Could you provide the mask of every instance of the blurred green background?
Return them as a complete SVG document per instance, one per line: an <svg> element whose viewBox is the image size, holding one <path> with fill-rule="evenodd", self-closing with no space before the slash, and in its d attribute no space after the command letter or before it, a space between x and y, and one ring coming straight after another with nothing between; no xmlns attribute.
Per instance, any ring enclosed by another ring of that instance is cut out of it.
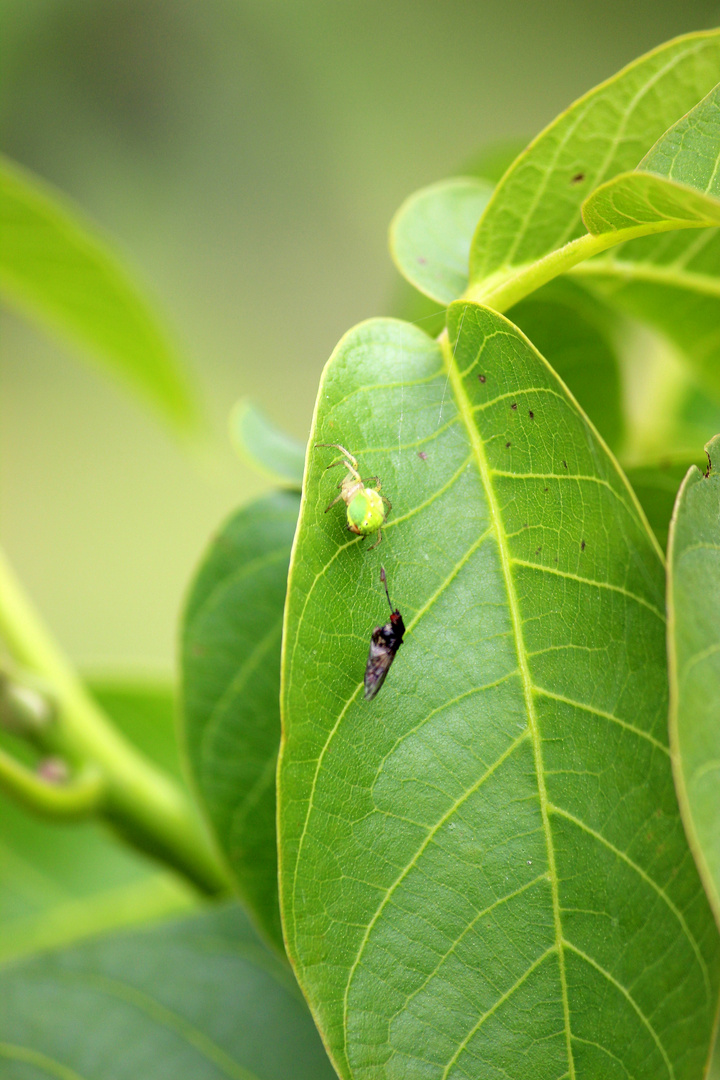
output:
<svg viewBox="0 0 720 1080"><path fill-rule="evenodd" d="M394 210L410 191L453 172L486 141L533 135L571 100L641 53L674 35L720 23L720 4L706 0L605 1L554 0L538 5L516 0L344 0L2 0L4 50L0 94L3 150L59 187L120 242L179 338L212 422L215 446L205 457L189 456L145 411L66 351L14 317L3 315L0 410L2 538L17 569L64 646L84 668L168 671L173 663L175 628L184 588L209 535L226 513L265 485L233 455L226 436L228 410L238 397L249 393L279 422L304 440L321 368L340 335L358 320L389 311L397 278L387 253L386 230Z"/></svg>

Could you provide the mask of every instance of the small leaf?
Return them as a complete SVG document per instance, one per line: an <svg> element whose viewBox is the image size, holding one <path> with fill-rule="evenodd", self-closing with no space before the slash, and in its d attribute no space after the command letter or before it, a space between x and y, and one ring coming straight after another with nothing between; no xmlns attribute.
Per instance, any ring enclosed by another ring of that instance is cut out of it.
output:
<svg viewBox="0 0 720 1080"><path fill-rule="evenodd" d="M468 257L473 233L494 189L489 182L469 177L454 177L429 186L413 194L401 205L390 226L390 250L397 267L409 282L430 298L445 305L464 294L468 283Z"/></svg>
<svg viewBox="0 0 720 1080"><path fill-rule="evenodd" d="M706 446L710 470L706 477L697 467L690 468L679 492L670 530L668 557L668 651L670 666L670 732L676 785L687 835L716 919L720 926L720 800L718 783L720 769L720 533L718 526L720 519L720 436L716 436Z"/></svg>
<svg viewBox="0 0 720 1080"><path fill-rule="evenodd" d="M447 348L408 325L383 319L364 323L344 337L322 376L312 442L340 442L358 458L362 475L377 474L393 506L378 550L347 534L342 511L323 513L332 487L318 454L309 459L289 581L284 645L279 810L281 904L289 954L340 1075L357 1080L481 1077L624 1077L697 1080L708 1051L720 977L720 941L686 844L674 793L667 740L663 562L626 480L552 370L511 323L490 310L463 303L450 307ZM379 577L381 564L408 631L378 698L362 700L363 675L372 628L389 617Z"/></svg>
<svg viewBox="0 0 720 1080"><path fill-rule="evenodd" d="M569 388L610 447L615 451L625 433L619 367L612 339L612 320L606 307L572 280L565 278L554 281L513 307L507 315L527 336Z"/></svg>
<svg viewBox="0 0 720 1080"><path fill-rule="evenodd" d="M305 450L301 443L273 424L259 408L249 399L241 399L232 410L230 418L230 429L231 439L239 454L251 465L278 485L299 490L302 484L305 455Z"/></svg>
<svg viewBox="0 0 720 1080"><path fill-rule="evenodd" d="M641 225L651 226L655 231L699 225L719 225L720 218L720 84L665 133L660 138L634 171L619 175L593 192L583 206L583 217L589 231L596 235L606 232L632 231Z"/></svg>
<svg viewBox="0 0 720 1080"><path fill-rule="evenodd" d="M706 227L720 225L720 201L663 178L638 172L624 174L598 189L583 207L584 219L589 231L595 235L607 233L619 235L619 242L626 233L629 237L691 227Z"/></svg>
<svg viewBox="0 0 720 1080"><path fill-rule="evenodd" d="M279 702L281 636L289 559L299 506L295 493L274 493L241 509L224 525L207 552L191 588L183 620L182 637L183 719L191 770L218 840L227 858L241 894L260 927L281 951L283 947L278 905L275 812L275 771L280 735Z"/></svg>
<svg viewBox="0 0 720 1080"><path fill-rule="evenodd" d="M3 240L0 250L0 294L6 302L73 345L79 345L95 359L120 376L179 430L196 428L199 416L174 346L111 244L61 195L7 159L0 159L0 224Z"/></svg>
<svg viewBox="0 0 720 1080"><path fill-rule="evenodd" d="M261 945L238 906L211 909L181 921L110 937L18 963L0 972L0 1071L7 1080L34 1080L41 1077L75 1080L262 1080L332 1080L334 1074L308 1012L288 968Z"/></svg>
<svg viewBox="0 0 720 1080"><path fill-rule="evenodd" d="M106 828L93 822L62 824L36 819L0 794L0 961L68 942L103 931L192 908L197 902L197 893L176 876L137 854ZM174 729L174 708L171 688L161 685L115 679L91 682L92 692L120 730L157 764L178 775L179 767Z"/></svg>
<svg viewBox="0 0 720 1080"><path fill-rule="evenodd" d="M579 99L536 138L498 185L472 242L470 280L474 285L491 276L497 282L511 277L517 267L529 265L585 233L580 208L590 192L619 173L634 168L658 138L717 83L720 72L720 31L710 31L680 37L648 53Z"/></svg>

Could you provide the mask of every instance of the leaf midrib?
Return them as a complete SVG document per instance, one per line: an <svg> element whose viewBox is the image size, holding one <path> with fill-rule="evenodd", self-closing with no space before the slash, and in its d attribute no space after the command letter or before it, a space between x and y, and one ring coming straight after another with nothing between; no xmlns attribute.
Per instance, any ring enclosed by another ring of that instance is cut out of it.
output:
<svg viewBox="0 0 720 1080"><path fill-rule="evenodd" d="M535 709L532 682L523 632L521 615L512 572L512 562L500 510L492 483L491 471L486 457L484 444L473 418L473 410L465 390L448 338L444 337L442 344L448 378L461 419L465 427L487 501L490 518L495 534L507 596L518 660L518 665L523 691L536 771L541 816L548 858L548 873L551 889L555 935L555 946L557 950L561 983L566 1043L570 1080L576 1080L576 1076L571 1042L570 1017L564 954L564 940L561 922L557 871L549 815L549 803L545 783L542 744Z"/></svg>

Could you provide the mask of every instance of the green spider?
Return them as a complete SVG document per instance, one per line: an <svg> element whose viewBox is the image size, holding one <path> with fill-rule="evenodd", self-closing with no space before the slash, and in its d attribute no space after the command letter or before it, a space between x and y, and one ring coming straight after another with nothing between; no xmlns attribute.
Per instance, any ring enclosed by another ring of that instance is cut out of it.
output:
<svg viewBox="0 0 720 1080"><path fill-rule="evenodd" d="M348 473L338 486L341 493L326 507L326 513L340 500L346 502L348 529L363 538L377 531L378 539L371 549L377 547L382 540L381 529L392 506L388 499L380 494L381 483L378 477L368 478L375 482L375 487L367 487L360 475L356 458L339 444L316 444L316 448L327 447L338 449L343 456L326 467L330 469L344 464Z"/></svg>

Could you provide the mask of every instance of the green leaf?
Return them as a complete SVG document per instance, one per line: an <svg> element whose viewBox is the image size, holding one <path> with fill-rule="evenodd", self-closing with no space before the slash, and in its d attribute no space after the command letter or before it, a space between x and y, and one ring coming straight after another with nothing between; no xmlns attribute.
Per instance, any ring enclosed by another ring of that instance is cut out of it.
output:
<svg viewBox="0 0 720 1080"><path fill-rule="evenodd" d="M275 773L280 734L279 701L281 637L289 558L299 507L299 496L288 492L269 495L241 509L224 525L207 552L191 588L182 625L182 661L184 730L192 773L216 836L233 872L240 893L260 927L280 950L284 950L278 904L275 793Z"/></svg>
<svg viewBox="0 0 720 1080"><path fill-rule="evenodd" d="M0 1070L5 1080L39 1080L40 1076L66 1080L287 1080L332 1080L333 1072L306 1007L287 967L261 945L239 908L227 905L175 923L110 937L14 965L0 972Z"/></svg>
<svg viewBox="0 0 720 1080"><path fill-rule="evenodd" d="M230 428L231 441L242 458L277 485L299 490L302 484L305 455L305 450L301 443L273 424L259 408L250 399L241 399L230 412Z"/></svg>
<svg viewBox="0 0 720 1080"><path fill-rule="evenodd" d="M284 646L279 811L281 903L289 954L340 1075L361 1078L555 1077L697 1079L707 1054L720 974L719 938L684 837L674 793L667 742L663 563L626 480L554 373L511 323L488 309L458 303L451 308L447 350L412 327L384 319L364 323L343 338L322 377L312 442L339 441L358 458L363 475L378 473L393 508L376 552L344 529L342 509L324 515L331 486L318 458L309 462L290 575ZM378 574L382 563L407 636L376 700L362 700L362 683L371 629L388 618Z"/></svg>
<svg viewBox="0 0 720 1080"><path fill-rule="evenodd" d="M659 177L638 172L624 174L596 191L583 207L584 219L589 231L595 236L606 233L619 234L620 239L624 233L637 235L639 228L645 228L648 234L685 228L715 226L720 225L720 201L696 192L692 189Z"/></svg>
<svg viewBox="0 0 720 1080"><path fill-rule="evenodd" d="M390 251L400 273L421 292L441 304L448 304L462 295L467 288L469 250L474 230L491 196L493 188L489 182L471 177L454 177L431 185L413 194L401 205L390 226Z"/></svg>
<svg viewBox="0 0 720 1080"><path fill-rule="evenodd" d="M720 239L716 228L699 233L685 232L670 237L656 236L634 241L576 268L575 273L601 297L662 331L683 351L697 378L716 398L720 398L720 338L716 330L720 319ZM642 221L661 228L693 223L709 225L720 222L720 184L715 172L720 155L720 88L716 88L656 143L635 173L625 175L599 189L586 203L586 221L592 230L632 228Z"/></svg>
<svg viewBox="0 0 720 1080"><path fill-rule="evenodd" d="M519 267L530 265L585 234L580 207L591 191L620 173L634 168L658 138L717 83L720 72L720 31L711 31L683 36L655 49L579 99L534 140L497 187L474 237L470 260L470 280L473 285L493 277L493 287L512 277Z"/></svg>
<svg viewBox="0 0 720 1080"><path fill-rule="evenodd" d="M691 462L685 459L680 461L666 460L655 463L647 463L626 468L626 474L641 504L661 548L665 550L667 546L669 526L678 490Z"/></svg>
<svg viewBox="0 0 720 1080"><path fill-rule="evenodd" d="M595 235L610 232L633 231L643 224L656 232L679 228L720 224L720 177L717 172L720 161L720 86L716 86L709 94L665 133L640 163L635 171L619 175L594 191L583 206L583 219L589 231Z"/></svg>
<svg viewBox="0 0 720 1080"><path fill-rule="evenodd" d="M590 294L565 277L551 283L513 307L508 316L522 330L569 388L611 448L615 451L623 439L624 423L619 367L612 339L612 328L608 310Z"/></svg>
<svg viewBox="0 0 720 1080"><path fill-rule="evenodd" d="M0 960L71 941L90 934L190 908L197 903L197 894L172 873L158 870L157 864L138 855L102 825L91 822L59 824L31 817L26 811L0 795ZM92 686L96 697L122 731L160 765L174 772L178 771L172 693L166 686L116 680L93 681Z"/></svg>
<svg viewBox="0 0 720 1080"><path fill-rule="evenodd" d="M121 377L175 427L185 430L197 427L198 413L175 347L110 242L60 194L7 159L0 159L0 224L3 240L0 250L0 295L7 303L74 346L81 346L90 356Z"/></svg>
<svg viewBox="0 0 720 1080"><path fill-rule="evenodd" d="M717 921L720 926L720 799L718 795L718 775L720 768L720 548L718 521L720 517L720 436L716 436L705 446L710 464L708 476L693 466L688 472L679 493L670 530L668 557L668 649L670 672L670 733L676 784L686 832Z"/></svg>

